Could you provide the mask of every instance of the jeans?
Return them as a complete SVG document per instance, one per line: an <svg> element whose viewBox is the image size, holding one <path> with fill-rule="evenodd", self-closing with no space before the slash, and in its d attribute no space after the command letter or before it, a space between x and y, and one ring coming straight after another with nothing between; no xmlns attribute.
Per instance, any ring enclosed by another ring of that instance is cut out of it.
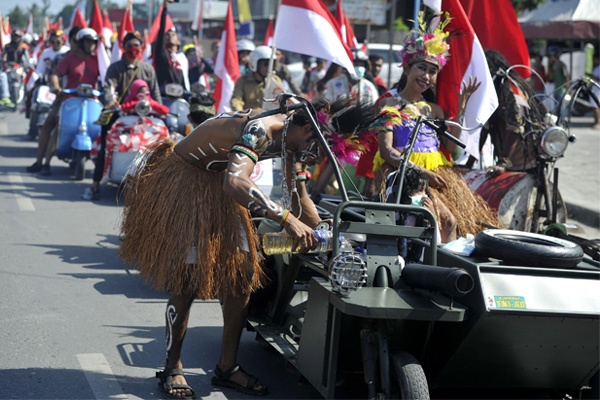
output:
<svg viewBox="0 0 600 400"><path fill-rule="evenodd" d="M0 99L9 98L10 96L9 88L8 83L8 77L5 71L0 71Z"/></svg>

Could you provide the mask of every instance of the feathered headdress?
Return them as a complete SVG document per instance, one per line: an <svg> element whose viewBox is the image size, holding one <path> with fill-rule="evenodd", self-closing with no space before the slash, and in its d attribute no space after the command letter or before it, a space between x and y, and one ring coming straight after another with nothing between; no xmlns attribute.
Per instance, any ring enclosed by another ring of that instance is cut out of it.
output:
<svg viewBox="0 0 600 400"><path fill-rule="evenodd" d="M426 21L422 10L419 14L419 28L410 32L399 54L402 60L402 65L406 66L417 61L426 61L435 64L441 68L445 65L449 56L449 51L450 47L446 40L449 36L449 32L444 31L451 19L446 11L439 16L440 20L435 29L431 32L430 27L433 17Z"/></svg>

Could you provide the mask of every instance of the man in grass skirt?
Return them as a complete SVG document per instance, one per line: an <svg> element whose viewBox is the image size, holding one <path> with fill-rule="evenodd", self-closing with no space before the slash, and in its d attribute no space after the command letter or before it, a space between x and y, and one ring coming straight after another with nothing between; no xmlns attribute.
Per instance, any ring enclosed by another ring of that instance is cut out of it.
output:
<svg viewBox="0 0 600 400"><path fill-rule="evenodd" d="M211 383L255 395L267 394L266 385L242 369L236 362L238 346L246 315L250 294L261 286L263 275L260 265L258 238L250 217L251 212L277 222L293 237L296 249L307 251L318 245L313 229L321 220L306 190L302 168L320 161L323 151L304 108L285 115L281 114L250 120L250 116L258 114L262 110L249 110L217 115L203 123L177 144L169 140L158 141L146 150L127 186L122 229L124 237L119 256L138 269L145 280L154 288L171 294L166 311L166 341L167 357L164 371L157 373L164 394L170 398L192 398L195 394L184 378L180 356L192 302L196 299L221 298L224 323L221 352ZM352 134L373 112L370 108L344 100L331 104L322 101L313 105L313 116L326 134L334 130L340 133ZM258 160L283 157L284 173L284 199L287 190L287 207L274 203L249 179Z"/></svg>

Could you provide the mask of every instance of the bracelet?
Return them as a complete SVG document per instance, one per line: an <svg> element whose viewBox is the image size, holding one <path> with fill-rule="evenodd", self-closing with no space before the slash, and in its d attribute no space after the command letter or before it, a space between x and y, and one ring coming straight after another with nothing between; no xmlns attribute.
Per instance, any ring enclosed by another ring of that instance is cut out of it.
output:
<svg viewBox="0 0 600 400"><path fill-rule="evenodd" d="M307 172L302 171L296 173L296 180L299 181L308 181L310 180L309 173Z"/></svg>
<svg viewBox="0 0 600 400"><path fill-rule="evenodd" d="M233 152L238 152L243 154L250 158L255 164L258 162L259 157L257 153L251 149L247 147L242 145L237 144L232 147L230 151Z"/></svg>
<svg viewBox="0 0 600 400"><path fill-rule="evenodd" d="M290 214L290 211L286 209L285 209L281 218L278 223L279 223L279 225L283 226L287 219Z"/></svg>

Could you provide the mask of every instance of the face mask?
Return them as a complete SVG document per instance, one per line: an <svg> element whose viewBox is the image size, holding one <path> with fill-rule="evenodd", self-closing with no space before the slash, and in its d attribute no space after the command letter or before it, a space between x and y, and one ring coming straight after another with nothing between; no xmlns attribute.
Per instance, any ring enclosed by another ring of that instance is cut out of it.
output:
<svg viewBox="0 0 600 400"><path fill-rule="evenodd" d="M141 58L142 51L141 47L130 47L125 49L125 55L130 58Z"/></svg>
<svg viewBox="0 0 600 400"><path fill-rule="evenodd" d="M355 74L356 74L358 79L362 79L364 77L366 70L366 68L362 66L354 66Z"/></svg>
<svg viewBox="0 0 600 400"><path fill-rule="evenodd" d="M423 204L423 195L416 195L410 197L411 199L411 204L417 206L422 206Z"/></svg>

